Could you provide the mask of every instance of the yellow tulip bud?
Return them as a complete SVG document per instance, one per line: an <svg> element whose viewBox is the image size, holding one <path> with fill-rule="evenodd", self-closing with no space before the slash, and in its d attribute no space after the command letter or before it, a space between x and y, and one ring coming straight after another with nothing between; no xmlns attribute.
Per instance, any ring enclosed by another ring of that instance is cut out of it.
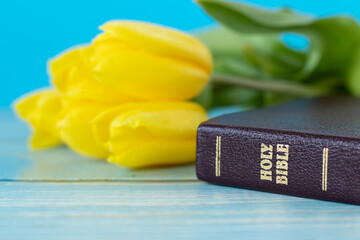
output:
<svg viewBox="0 0 360 240"><path fill-rule="evenodd" d="M206 46L192 36L172 29L146 23L131 21L110 21L99 28L105 32L99 35L93 42L94 54L91 59L91 63L93 67L93 72L100 83L113 88L125 95L136 99L149 100L184 100L192 98L199 94L206 84L212 71L212 60L211 55Z"/></svg>
<svg viewBox="0 0 360 240"><path fill-rule="evenodd" d="M94 52L92 46L80 46L61 54L54 59L50 61L50 72L52 76L52 80L56 88L62 93L62 97L65 103L76 103L86 101L93 101L107 104L128 102L129 101L135 101L133 99L126 97L117 90L99 83L94 76L91 70L91 66L89 62Z"/></svg>
<svg viewBox="0 0 360 240"><path fill-rule="evenodd" d="M42 90L23 97L18 100L15 104L15 108L19 116L29 123L34 130L34 132L30 140L30 144L33 149L39 149L43 148L52 147L61 144L61 140L58 132L56 128L56 123L59 113L63 107L61 101L59 92L52 90Z"/></svg>
<svg viewBox="0 0 360 240"><path fill-rule="evenodd" d="M169 165L189 163L195 161L196 131L199 124L207 119L205 111L202 107L194 103L188 102L150 102L148 103L131 103L112 108L98 116L92 123L94 136L99 143L111 152L108 161L123 166L135 168L162 165Z"/></svg>
<svg viewBox="0 0 360 240"><path fill-rule="evenodd" d="M57 126L59 130L61 138L71 149L80 154L92 157L99 158L105 158L109 155L108 151L95 141L94 136L92 133L90 122L97 116L108 109L108 107L102 104L90 103L86 103L82 104L73 104L68 106L60 113L59 120Z"/></svg>

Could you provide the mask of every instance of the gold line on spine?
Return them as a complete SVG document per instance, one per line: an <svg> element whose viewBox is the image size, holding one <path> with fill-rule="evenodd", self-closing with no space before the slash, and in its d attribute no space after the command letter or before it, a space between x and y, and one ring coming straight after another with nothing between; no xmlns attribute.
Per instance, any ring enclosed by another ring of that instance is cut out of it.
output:
<svg viewBox="0 0 360 240"><path fill-rule="evenodd" d="M328 166L328 148L323 148L323 160L322 177L322 191L327 191L327 182Z"/></svg>
<svg viewBox="0 0 360 240"><path fill-rule="evenodd" d="M215 166L215 174L217 177L220 176L220 165L221 149L221 136L217 136L216 139L216 149Z"/></svg>
<svg viewBox="0 0 360 240"><path fill-rule="evenodd" d="M219 136L219 151L218 156L219 154L218 159L218 176L220 176L221 164L221 136Z"/></svg>

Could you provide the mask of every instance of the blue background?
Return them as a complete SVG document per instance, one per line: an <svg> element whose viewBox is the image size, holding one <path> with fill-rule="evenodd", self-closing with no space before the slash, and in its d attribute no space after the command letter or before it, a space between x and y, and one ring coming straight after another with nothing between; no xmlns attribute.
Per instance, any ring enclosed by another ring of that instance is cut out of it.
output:
<svg viewBox="0 0 360 240"><path fill-rule="evenodd" d="M100 1L82 0L25 0L21 1L13 0L0 0L0 77L2 85L0 95L0 106L6 106L19 96L34 89L49 85L46 67L47 60L63 50L77 44L89 42L98 32L97 26L111 19L133 19L154 22L188 31L215 23L192 1L188 0L104 0ZM327 0L253 0L247 2L262 6L273 7L284 6L294 8L302 12L307 12L319 16L324 16L335 13L348 14L360 18L360 1L354 0L331 1Z"/></svg>

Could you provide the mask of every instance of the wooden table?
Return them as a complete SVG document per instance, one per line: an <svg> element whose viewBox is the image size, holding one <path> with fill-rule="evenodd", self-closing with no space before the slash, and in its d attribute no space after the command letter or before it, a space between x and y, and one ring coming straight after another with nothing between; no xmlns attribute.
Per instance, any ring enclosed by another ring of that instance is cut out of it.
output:
<svg viewBox="0 0 360 240"><path fill-rule="evenodd" d="M360 239L360 206L349 205L313 200L213 185L198 181L195 175L195 169L193 165L179 167L136 171L129 170L100 161L78 156L64 147L38 152L30 152L26 146L26 137L28 133L26 126L15 119L9 109L2 109L0 123L0 239L120 239L262 239Z"/></svg>

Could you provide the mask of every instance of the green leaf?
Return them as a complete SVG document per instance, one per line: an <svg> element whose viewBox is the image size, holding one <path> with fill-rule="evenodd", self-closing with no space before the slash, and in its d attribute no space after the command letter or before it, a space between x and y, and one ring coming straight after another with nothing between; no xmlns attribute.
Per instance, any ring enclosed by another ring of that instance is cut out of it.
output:
<svg viewBox="0 0 360 240"><path fill-rule="evenodd" d="M346 83L348 88L353 95L359 97L360 97L360 44L358 47L354 49L354 53L351 66L350 67L348 73L347 83Z"/></svg>
<svg viewBox="0 0 360 240"><path fill-rule="evenodd" d="M222 55L237 57L243 57L244 53L243 52L243 45L248 42L248 38L246 35L237 33L237 32L227 28L214 27L208 29L199 31L195 33L195 36L205 44L211 51L214 56L224 56Z"/></svg>
<svg viewBox="0 0 360 240"><path fill-rule="evenodd" d="M266 10L236 2L230 2L218 0L197 0L200 6L211 16L224 26L221 28L208 30L199 35L200 40L208 45L214 56L214 73L212 79L212 105L237 103L252 107L269 105L297 98L303 96L312 96L345 93L360 97L360 28L358 23L352 18L344 16L317 18L301 15L288 9L272 10ZM310 43L308 50L302 52L289 48L278 38L284 33L295 33L306 37ZM248 88L248 92L243 90Z"/></svg>
<svg viewBox="0 0 360 240"><path fill-rule="evenodd" d="M223 86L216 89L216 90L213 97L213 107L222 106L228 106L239 105L247 109L250 109L260 107L262 103L261 100L261 95L262 94L257 91L252 90L244 88L231 86Z"/></svg>
<svg viewBox="0 0 360 240"><path fill-rule="evenodd" d="M301 79L305 78L313 72L319 64L323 53L322 44L317 36L309 26L315 23L316 19L310 17L299 15L291 11L278 10L276 11L268 11L239 3L216 0L198 0L198 2L207 13L218 21L226 26L243 34L268 34L277 35L283 32L297 32L301 34L306 34L312 38L316 38L317 39L310 42L312 43L306 59L301 70L294 74L294 78Z"/></svg>
<svg viewBox="0 0 360 240"><path fill-rule="evenodd" d="M211 79L211 83L215 84L239 86L245 88L261 91L268 92L272 92L302 97L306 97L317 96L331 93L332 90L322 86L315 86L317 85L312 86L309 84L303 84L292 81L286 80L277 79L273 79L270 81L261 81L253 79L250 79L232 76L229 75L213 74Z"/></svg>
<svg viewBox="0 0 360 240"><path fill-rule="evenodd" d="M192 99L190 100L197 103L201 105L206 109L208 109L212 107L213 103L213 86L210 84L208 84L199 95Z"/></svg>
<svg viewBox="0 0 360 240"><path fill-rule="evenodd" d="M317 73L341 74L345 78L344 72L348 70L349 64L352 60L352 56L356 48L360 42L360 28L358 24L354 19L347 17L333 17L329 18L319 19L308 27L309 31L309 36L312 42L317 41L317 44L321 46L323 54L321 61L317 70Z"/></svg>
<svg viewBox="0 0 360 240"><path fill-rule="evenodd" d="M315 68L319 67L319 72L327 71L330 67L340 71L344 70L345 64L343 61L349 62L349 54L351 55L353 48L360 41L360 29L355 20L348 17L335 17L320 19L316 19L300 15L293 12L283 11L268 11L249 6L239 3L216 0L198 0L198 2L208 14L226 26L243 34L250 33L263 35L266 33L277 34L285 32L295 32L309 37L312 46L309 52L308 60L304 66L304 72L312 72Z"/></svg>
<svg viewBox="0 0 360 240"><path fill-rule="evenodd" d="M306 59L306 53L296 51L289 48L276 36L268 35L263 36L257 35L247 35L236 32L227 28L220 28L218 27L197 33L198 38L209 47L214 57L214 68L216 73L226 73L258 79L271 77L280 78L287 78L296 74L303 66Z"/></svg>
<svg viewBox="0 0 360 240"><path fill-rule="evenodd" d="M305 26L305 27L311 24L316 20L310 17L299 15L291 11L282 9L275 11L268 11L247 5L239 3L216 0L196 0L208 14L223 24L240 32L245 33L270 33L286 31L293 29L300 29Z"/></svg>
<svg viewBox="0 0 360 240"><path fill-rule="evenodd" d="M231 57L232 56L222 56L217 58L215 65L215 71L216 73L220 73L234 75L251 78L259 79L264 78L266 77L266 73L261 69L258 66L254 65L243 59Z"/></svg>
<svg viewBox="0 0 360 240"><path fill-rule="evenodd" d="M281 94L270 92L265 92L262 94L262 98L263 106L271 106L277 104L279 104L294 100L298 98L298 97L291 95Z"/></svg>
<svg viewBox="0 0 360 240"><path fill-rule="evenodd" d="M288 77L286 76L285 65L279 65L275 64L277 51L273 45L274 51L269 54L265 51L255 51L249 60L254 65L258 64L259 68L270 74L270 78L274 78L282 74L286 78L313 84L324 79L330 79L338 81L331 85L345 89L346 87L350 93L360 96L360 75L357 71L360 61L356 55L360 55L356 49L360 46L360 28L357 22L353 19L349 17L340 16L318 19L298 14L284 9L272 11L262 9L235 2L230 2L218 0L199 0L197 1L208 14L225 26L234 30L243 35L256 35L263 38L268 38L269 35L273 37L287 32L300 34L308 38L310 42L310 48L305 54L305 59L302 63L299 71L289 71Z"/></svg>

